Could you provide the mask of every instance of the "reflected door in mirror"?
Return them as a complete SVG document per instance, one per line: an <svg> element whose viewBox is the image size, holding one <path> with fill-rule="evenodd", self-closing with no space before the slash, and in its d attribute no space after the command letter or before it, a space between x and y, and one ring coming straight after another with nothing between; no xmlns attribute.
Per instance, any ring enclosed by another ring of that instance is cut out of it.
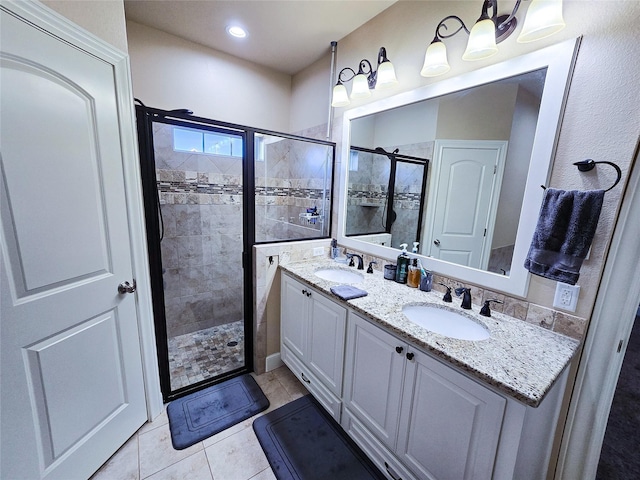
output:
<svg viewBox="0 0 640 480"><path fill-rule="evenodd" d="M436 140L434 164L435 168L430 187L432 213L428 216L431 221L423 242L425 254L443 260L475 268L486 269L489 261L501 182L506 154L507 141L458 141Z"/></svg>

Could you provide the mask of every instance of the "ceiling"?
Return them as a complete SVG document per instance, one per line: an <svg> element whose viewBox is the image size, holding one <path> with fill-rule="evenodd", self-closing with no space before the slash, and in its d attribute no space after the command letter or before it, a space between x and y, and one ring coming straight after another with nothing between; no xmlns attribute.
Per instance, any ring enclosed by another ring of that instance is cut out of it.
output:
<svg viewBox="0 0 640 480"><path fill-rule="evenodd" d="M266 66L280 72L292 75L312 64L329 51L331 41L339 41L397 1L395 0L187 0L124 0L126 20L131 20L254 63ZM245 39L237 39L227 34L226 27L231 24L239 24L249 33Z"/></svg>

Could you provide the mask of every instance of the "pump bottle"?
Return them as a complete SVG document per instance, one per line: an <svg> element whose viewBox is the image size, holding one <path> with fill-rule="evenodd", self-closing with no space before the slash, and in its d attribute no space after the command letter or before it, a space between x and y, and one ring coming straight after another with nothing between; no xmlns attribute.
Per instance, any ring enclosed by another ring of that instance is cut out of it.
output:
<svg viewBox="0 0 640 480"><path fill-rule="evenodd" d="M397 265L395 281L399 283L405 284L407 283L408 269L410 259L406 249L408 245L404 243L399 246L403 249L401 253L397 258Z"/></svg>
<svg viewBox="0 0 640 480"><path fill-rule="evenodd" d="M411 265L409 265L407 284L410 287L417 288L420 283L421 273L420 268L418 265L418 259L414 258L413 257Z"/></svg>

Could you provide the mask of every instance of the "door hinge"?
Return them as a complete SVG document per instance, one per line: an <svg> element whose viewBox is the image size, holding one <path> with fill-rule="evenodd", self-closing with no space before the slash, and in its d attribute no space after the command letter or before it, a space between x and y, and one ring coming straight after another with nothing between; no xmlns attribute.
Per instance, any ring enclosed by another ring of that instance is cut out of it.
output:
<svg viewBox="0 0 640 480"><path fill-rule="evenodd" d="M620 340L617 348L617 352L618 354L621 350L623 345L623 340Z"/></svg>
<svg viewBox="0 0 640 480"><path fill-rule="evenodd" d="M495 175L497 172L497 165L494 165L494 169L493 174Z"/></svg>
<svg viewBox="0 0 640 480"><path fill-rule="evenodd" d="M483 236L486 237L487 230L485 227Z"/></svg>

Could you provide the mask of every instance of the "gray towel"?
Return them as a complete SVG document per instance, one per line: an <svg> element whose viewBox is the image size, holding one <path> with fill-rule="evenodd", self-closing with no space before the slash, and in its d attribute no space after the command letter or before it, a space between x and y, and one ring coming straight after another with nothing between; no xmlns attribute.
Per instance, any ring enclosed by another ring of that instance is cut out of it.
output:
<svg viewBox="0 0 640 480"><path fill-rule="evenodd" d="M344 300L349 300L369 295L366 291L360 289L349 285L338 285L330 288L331 292Z"/></svg>
<svg viewBox="0 0 640 480"><path fill-rule="evenodd" d="M544 197L538 221L524 266L532 273L547 278L569 284L575 285L579 276L579 270L592 242L598 222L604 198L604 190L582 191L566 191L547 188Z"/></svg>

